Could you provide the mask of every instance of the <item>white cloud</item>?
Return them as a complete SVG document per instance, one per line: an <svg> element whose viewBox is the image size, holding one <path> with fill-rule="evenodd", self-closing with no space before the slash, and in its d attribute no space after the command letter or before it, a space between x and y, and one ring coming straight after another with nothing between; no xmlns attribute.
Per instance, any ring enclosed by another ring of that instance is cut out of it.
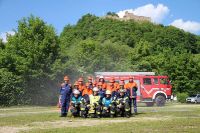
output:
<svg viewBox="0 0 200 133"><path fill-rule="evenodd" d="M199 22L191 21L184 21L181 19L176 19L178 20L174 20L170 25L171 25L184 30L189 32L194 33L200 32L200 23Z"/></svg>
<svg viewBox="0 0 200 133"><path fill-rule="evenodd" d="M158 23L162 22L163 19L168 15L169 11L170 11L168 7L162 4L158 4L157 6L152 4L149 4L142 6L135 9L128 9L121 11L120 11L117 13L121 19L123 17L126 11L131 12L129 13L134 13L135 15L142 16L150 17L152 21Z"/></svg>
<svg viewBox="0 0 200 133"><path fill-rule="evenodd" d="M0 38L4 41L2 42L7 42L7 35L14 35L16 33L13 31L7 31L9 32L4 32L0 34Z"/></svg>

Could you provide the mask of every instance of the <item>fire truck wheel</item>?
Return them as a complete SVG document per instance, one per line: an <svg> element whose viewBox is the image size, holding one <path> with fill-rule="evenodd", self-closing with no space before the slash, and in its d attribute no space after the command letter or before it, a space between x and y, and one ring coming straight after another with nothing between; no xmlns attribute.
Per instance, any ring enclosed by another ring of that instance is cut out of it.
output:
<svg viewBox="0 0 200 133"><path fill-rule="evenodd" d="M166 101L164 96L160 95L158 95L155 100L157 106L164 106Z"/></svg>
<svg viewBox="0 0 200 133"><path fill-rule="evenodd" d="M147 102L146 105L148 107L152 107L154 104L154 102Z"/></svg>

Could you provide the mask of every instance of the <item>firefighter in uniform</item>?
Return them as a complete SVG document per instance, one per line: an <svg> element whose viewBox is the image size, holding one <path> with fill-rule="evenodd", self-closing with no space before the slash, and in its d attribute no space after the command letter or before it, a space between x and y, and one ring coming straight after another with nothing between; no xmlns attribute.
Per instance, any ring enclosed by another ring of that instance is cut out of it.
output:
<svg viewBox="0 0 200 133"><path fill-rule="evenodd" d="M103 98L101 104L102 102L102 116L106 117L111 116L109 117L113 117L115 113L115 109L114 111L112 107L113 99L111 96L111 91L110 90L106 90L106 97Z"/></svg>
<svg viewBox="0 0 200 133"><path fill-rule="evenodd" d="M71 99L71 105L70 110L72 114L72 116L75 116L73 117L78 116L79 116L80 112L80 107L82 96L80 95L80 91L76 89L73 90L73 95Z"/></svg>
<svg viewBox="0 0 200 133"><path fill-rule="evenodd" d="M65 83L63 84L62 85L60 91L61 99L60 97L61 103L61 113L60 117L66 117L68 112L70 101L71 96L72 92L71 85L69 84L69 80L68 76L65 76L64 79Z"/></svg>
<svg viewBox="0 0 200 133"><path fill-rule="evenodd" d="M100 90L96 87L94 87L93 90L93 95L90 95L89 98L90 104L87 105L88 110L89 108L88 115L91 117L96 117L100 118L101 108L100 103L99 105L100 101L100 97L98 93L99 91Z"/></svg>
<svg viewBox="0 0 200 133"><path fill-rule="evenodd" d="M137 114L137 85L134 81L132 76L129 77L129 81L125 86L125 87L129 95L130 99L130 105L134 104L133 105L135 114Z"/></svg>
<svg viewBox="0 0 200 133"><path fill-rule="evenodd" d="M88 95L84 95L84 98L83 96L80 103L82 104L80 105L81 109L80 116L84 118L87 118L88 110L87 106L89 103L89 96Z"/></svg>
<svg viewBox="0 0 200 133"><path fill-rule="evenodd" d="M116 113L117 107L117 100L116 102L117 98L121 95L119 95L119 91L120 89L124 89L124 81L121 81L121 79L119 84L117 84L117 88L115 88L114 94L112 91L112 97L111 112L111 117L113 117L117 115L117 111Z"/></svg>
<svg viewBox="0 0 200 133"><path fill-rule="evenodd" d="M80 92L84 92L82 91L86 88L85 87L83 83L83 78L81 76L78 80L79 86L78 87Z"/></svg>
<svg viewBox="0 0 200 133"><path fill-rule="evenodd" d="M118 116L117 115L117 111L116 113L117 109L117 99L119 96L119 90L120 86L124 86L123 82L120 82L120 84L116 83L118 84L115 84L115 81L112 77L110 83L112 89L108 88L108 90L113 90L111 94L113 95L111 95L112 99L112 102L110 108L110 117Z"/></svg>
<svg viewBox="0 0 200 133"><path fill-rule="evenodd" d="M114 86L116 91L118 91L120 87L119 88L119 83L115 81L115 78L116 77L111 77L111 81L112 79L114 82Z"/></svg>
<svg viewBox="0 0 200 133"><path fill-rule="evenodd" d="M126 91L125 89L120 89L119 92L119 97L117 97L116 104L117 102L117 107L116 111L118 115L124 116L128 118L129 116L130 118L130 108L129 101L129 97L125 95Z"/></svg>
<svg viewBox="0 0 200 133"><path fill-rule="evenodd" d="M88 109L87 105L89 104L89 96L93 94L91 93L93 93L91 88L90 87L89 83L86 83L86 87L82 92L81 108L81 116L84 118L86 118L88 113Z"/></svg>
<svg viewBox="0 0 200 133"><path fill-rule="evenodd" d="M121 89L125 90L125 95L127 96L127 90L126 92L125 87L124 81L120 80L119 85L119 90L117 92L116 90L116 95L114 96L119 97L119 91Z"/></svg>
<svg viewBox="0 0 200 133"><path fill-rule="evenodd" d="M85 95L89 95L88 96L92 95L93 91L92 92L92 88L91 88L89 83L86 83L86 87L82 92L82 96L85 97Z"/></svg>
<svg viewBox="0 0 200 133"><path fill-rule="evenodd" d="M108 87L107 85L107 90L111 91L112 98L113 97L117 95L117 91L114 85L114 82L116 82L112 79L111 78L109 85Z"/></svg>
<svg viewBox="0 0 200 133"><path fill-rule="evenodd" d="M105 94L106 90L102 88L102 83L100 81L98 84L99 93L101 101L105 96Z"/></svg>
<svg viewBox="0 0 200 133"><path fill-rule="evenodd" d="M103 76L100 76L99 81L100 82L102 83L102 88L105 89L107 88L107 85Z"/></svg>

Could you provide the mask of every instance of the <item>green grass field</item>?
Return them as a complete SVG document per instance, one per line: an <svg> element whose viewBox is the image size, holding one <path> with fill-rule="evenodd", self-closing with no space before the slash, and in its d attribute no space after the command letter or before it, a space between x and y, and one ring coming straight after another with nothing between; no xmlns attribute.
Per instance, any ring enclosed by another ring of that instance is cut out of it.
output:
<svg viewBox="0 0 200 133"><path fill-rule="evenodd" d="M4 133L27 132L32 132L36 133L41 132L56 132L60 133L67 132L75 133L73 132L98 133L112 133L119 132L123 133L138 132L194 132L200 132L200 104L185 104L169 103L164 107L146 107L142 106L138 107L139 114L137 116L129 118L109 118L93 119L73 118L69 117L63 118L58 117L59 115L59 110L55 107L18 107L0 108L0 132Z"/></svg>

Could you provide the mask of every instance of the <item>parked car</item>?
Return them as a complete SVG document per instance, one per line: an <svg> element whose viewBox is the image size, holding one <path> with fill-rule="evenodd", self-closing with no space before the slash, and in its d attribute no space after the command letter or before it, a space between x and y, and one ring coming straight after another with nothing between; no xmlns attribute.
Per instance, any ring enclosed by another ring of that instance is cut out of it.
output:
<svg viewBox="0 0 200 133"><path fill-rule="evenodd" d="M193 95L189 96L191 97L186 98L186 102L191 103L200 103L200 94L197 94Z"/></svg>

